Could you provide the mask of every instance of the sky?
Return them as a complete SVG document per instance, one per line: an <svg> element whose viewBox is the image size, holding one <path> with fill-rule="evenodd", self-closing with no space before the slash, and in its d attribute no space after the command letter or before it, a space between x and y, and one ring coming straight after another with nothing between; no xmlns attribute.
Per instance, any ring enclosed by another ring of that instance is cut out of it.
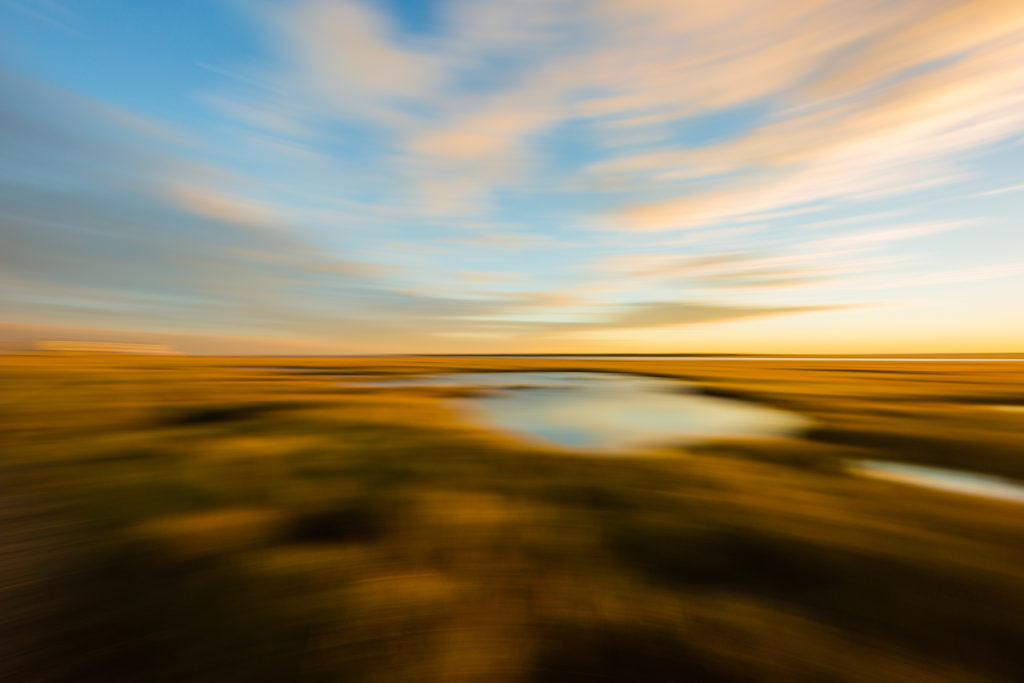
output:
<svg viewBox="0 0 1024 683"><path fill-rule="evenodd" d="M193 353L931 353L1024 351L1024 3L1016 0L155 0L0 0L0 341L78 339L167 343Z"/></svg>

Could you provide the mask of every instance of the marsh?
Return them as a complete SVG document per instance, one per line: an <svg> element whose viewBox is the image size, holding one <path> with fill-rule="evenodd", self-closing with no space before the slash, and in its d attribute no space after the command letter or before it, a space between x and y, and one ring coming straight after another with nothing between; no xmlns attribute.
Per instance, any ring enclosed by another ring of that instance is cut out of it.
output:
<svg viewBox="0 0 1024 683"><path fill-rule="evenodd" d="M739 681L1016 681L1024 604L1024 529L1019 504L860 476L846 465L859 461L954 469L1019 480L1024 427L1019 412L991 408L1016 405L1024 371L991 363L916 363L899 373L880 363L762 363L451 358L266 359L158 358L35 354L3 357L2 480L11 490L0 523L10 560L0 564L5 659L16 680L93 682L176 681L588 681ZM621 440L610 457L604 439Z"/></svg>

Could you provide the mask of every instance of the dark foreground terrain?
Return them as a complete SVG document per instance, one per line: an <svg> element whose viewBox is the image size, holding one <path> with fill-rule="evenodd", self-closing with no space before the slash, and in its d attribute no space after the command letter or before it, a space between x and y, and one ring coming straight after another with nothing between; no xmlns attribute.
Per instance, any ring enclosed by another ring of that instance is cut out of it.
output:
<svg viewBox="0 0 1024 683"><path fill-rule="evenodd" d="M1019 681L1024 662L1024 505L858 477L844 464L853 459L904 461L1024 479L1024 363L864 363L438 358L322 359L206 359L37 354L0 356L0 680L16 683L255 682L634 682ZM723 441L631 457L596 457L514 441L466 421L450 400L460 388L367 386L358 379L446 371L528 369L634 371L690 380L710 394L747 398L807 415L816 424L801 438Z"/></svg>

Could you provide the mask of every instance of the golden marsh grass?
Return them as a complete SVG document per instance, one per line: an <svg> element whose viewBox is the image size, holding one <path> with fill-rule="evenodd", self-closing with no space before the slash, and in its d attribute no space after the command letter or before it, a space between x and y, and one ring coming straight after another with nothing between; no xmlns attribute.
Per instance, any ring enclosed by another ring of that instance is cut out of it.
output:
<svg viewBox="0 0 1024 683"><path fill-rule="evenodd" d="M1024 405L1024 368L1016 364L769 362L446 358L250 359L37 354L0 357L2 416L5 560L0 563L8 668L11 681L666 681L1015 681L1024 634L1024 518L1019 505L853 476L842 464L849 458L919 462L1020 478L1024 475L1024 415L998 407ZM686 380L713 394L743 397L802 413L816 424L806 435L774 440L733 439L663 450L658 457L593 457L513 440L464 419L449 400L457 388L366 386L359 378L459 371L540 369L637 372Z"/></svg>

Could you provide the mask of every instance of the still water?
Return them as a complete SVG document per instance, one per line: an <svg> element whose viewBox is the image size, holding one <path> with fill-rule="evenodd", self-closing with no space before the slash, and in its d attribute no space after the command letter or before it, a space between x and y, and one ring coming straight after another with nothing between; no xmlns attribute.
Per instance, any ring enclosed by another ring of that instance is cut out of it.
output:
<svg viewBox="0 0 1024 683"><path fill-rule="evenodd" d="M870 477L974 496L1024 503L1024 486L1000 477L955 470L903 463L872 461L859 461L851 465L851 470L855 473Z"/></svg>
<svg viewBox="0 0 1024 683"><path fill-rule="evenodd" d="M691 386L679 381L639 375L614 373L541 371L537 372L497 372L444 374L369 382L375 386L454 386L484 389L481 394L463 400L484 423L498 430L545 443L594 451L618 451L663 445L679 445L723 437L770 437L797 434L811 425L810 420L799 415L745 401L694 394ZM1024 503L1024 486L999 477L903 463L861 460L848 462L849 471L859 475L963 494Z"/></svg>
<svg viewBox="0 0 1024 683"><path fill-rule="evenodd" d="M491 390L467 400L485 422L499 430L526 436L531 439L574 448L616 450L665 444L680 444L719 437L750 437L779 436L795 433L809 426L810 422L802 416L744 401L699 395L688 385L679 381L636 375L582 372L494 372L448 374L378 382L374 385L444 385L477 387Z"/></svg>

